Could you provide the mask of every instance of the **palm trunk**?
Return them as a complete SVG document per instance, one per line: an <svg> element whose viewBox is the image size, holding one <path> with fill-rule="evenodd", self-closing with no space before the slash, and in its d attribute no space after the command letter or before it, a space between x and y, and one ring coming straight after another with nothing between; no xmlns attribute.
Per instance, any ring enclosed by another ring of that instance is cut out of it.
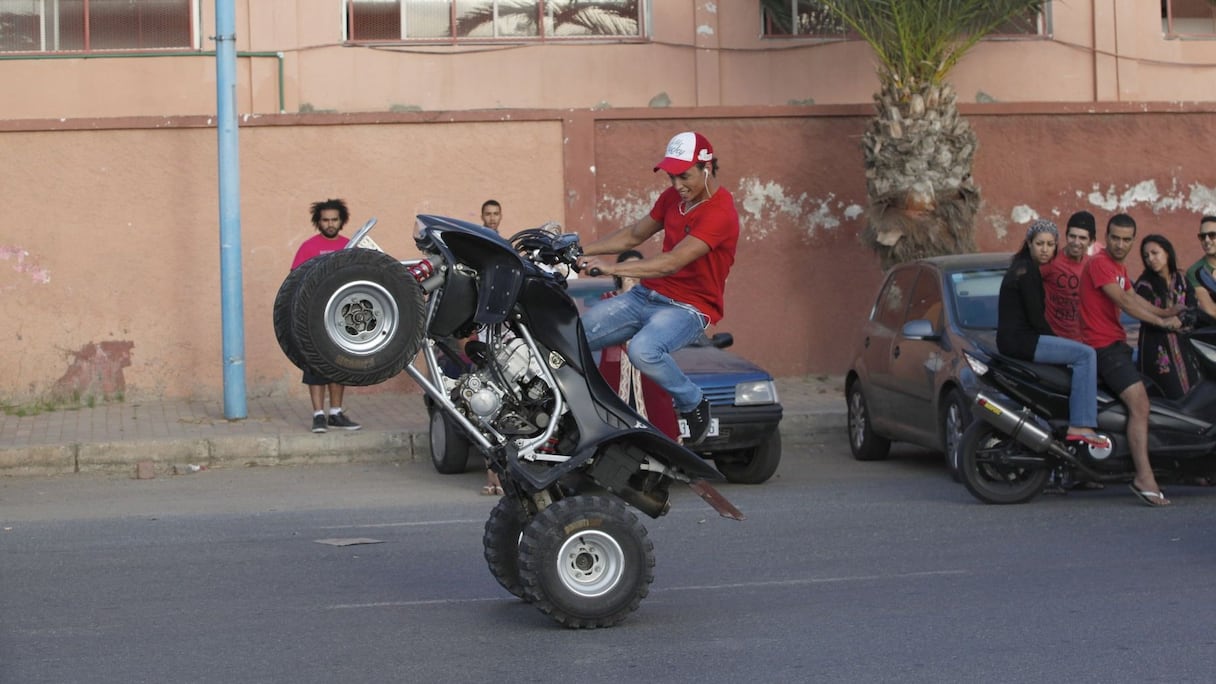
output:
<svg viewBox="0 0 1216 684"><path fill-rule="evenodd" d="M972 183L971 172L977 139L967 122L958 113L954 91L948 84L904 85L887 80L875 98L877 115L862 138L868 198L867 225L860 238L880 255L884 269L891 265L927 256L975 252L974 219L980 205L979 189Z"/></svg>

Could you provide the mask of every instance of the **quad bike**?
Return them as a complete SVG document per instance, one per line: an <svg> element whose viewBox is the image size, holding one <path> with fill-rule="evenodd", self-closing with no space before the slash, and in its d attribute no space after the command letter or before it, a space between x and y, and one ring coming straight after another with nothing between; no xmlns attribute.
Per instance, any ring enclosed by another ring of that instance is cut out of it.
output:
<svg viewBox="0 0 1216 684"><path fill-rule="evenodd" d="M449 218L420 214L413 237L424 259L401 263L376 248L367 236L374 219L354 234L347 249L318 257L295 269L282 284L274 305L275 334L286 355L299 367L344 385L375 385L405 370L425 392L431 411L431 428L442 446L471 444L482 452L506 490L484 526L484 554L492 574L503 587L569 628L611 627L637 608L653 582L654 550L647 533L629 506L655 518L668 512L670 486L685 483L724 517L741 520L744 516L705 480L722 477L712 465L662 434L619 398L599 374L565 283L582 253L577 234L559 234L550 226L526 230L507 240L485 227ZM476 332L478 339L464 345L470 364L458 374L444 373L436 352ZM413 363L418 352L426 362L425 372Z"/></svg>

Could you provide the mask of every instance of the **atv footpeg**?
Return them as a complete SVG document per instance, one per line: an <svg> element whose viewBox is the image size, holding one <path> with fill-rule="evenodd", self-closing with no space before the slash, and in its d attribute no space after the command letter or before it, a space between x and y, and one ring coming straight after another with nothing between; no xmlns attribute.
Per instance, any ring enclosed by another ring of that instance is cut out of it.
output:
<svg viewBox="0 0 1216 684"><path fill-rule="evenodd" d="M740 521L745 519L744 514L732 504L719 492L705 480L698 479L689 483L688 487L705 501L723 517Z"/></svg>

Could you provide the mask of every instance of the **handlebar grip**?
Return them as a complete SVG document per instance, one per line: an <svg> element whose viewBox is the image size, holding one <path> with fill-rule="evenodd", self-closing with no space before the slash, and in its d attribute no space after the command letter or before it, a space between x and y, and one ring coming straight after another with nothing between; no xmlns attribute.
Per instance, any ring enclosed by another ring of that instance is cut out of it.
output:
<svg viewBox="0 0 1216 684"><path fill-rule="evenodd" d="M601 269L597 267L593 267L588 270L588 275L591 277L597 277L602 275L603 273Z"/></svg>

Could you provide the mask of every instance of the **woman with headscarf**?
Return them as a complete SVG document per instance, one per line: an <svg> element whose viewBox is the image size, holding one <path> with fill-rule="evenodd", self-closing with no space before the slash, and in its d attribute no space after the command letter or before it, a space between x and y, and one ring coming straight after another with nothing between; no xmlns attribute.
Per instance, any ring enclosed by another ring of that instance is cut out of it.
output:
<svg viewBox="0 0 1216 684"><path fill-rule="evenodd" d="M1068 365L1072 370L1069 424L1065 440L1081 442L1100 448L1109 446L1109 442L1094 431L1097 421L1097 383L1095 351L1088 345L1055 335L1044 316L1045 298L1040 266L1049 262L1056 255L1058 230L1054 223L1046 220L1036 220L1029 226L1023 246L1015 255L1000 287L998 305L997 347L1001 354L1038 363Z"/></svg>
<svg viewBox="0 0 1216 684"><path fill-rule="evenodd" d="M1186 396L1199 380L1199 369L1196 360L1179 338L1177 332L1142 322L1140 329L1137 360L1138 370L1156 386L1166 398L1176 399ZM1143 237L1140 249L1144 270L1135 283L1135 292L1154 306L1169 309L1177 304L1195 306L1195 291L1183 273L1178 270L1175 250L1169 240L1157 233Z"/></svg>

